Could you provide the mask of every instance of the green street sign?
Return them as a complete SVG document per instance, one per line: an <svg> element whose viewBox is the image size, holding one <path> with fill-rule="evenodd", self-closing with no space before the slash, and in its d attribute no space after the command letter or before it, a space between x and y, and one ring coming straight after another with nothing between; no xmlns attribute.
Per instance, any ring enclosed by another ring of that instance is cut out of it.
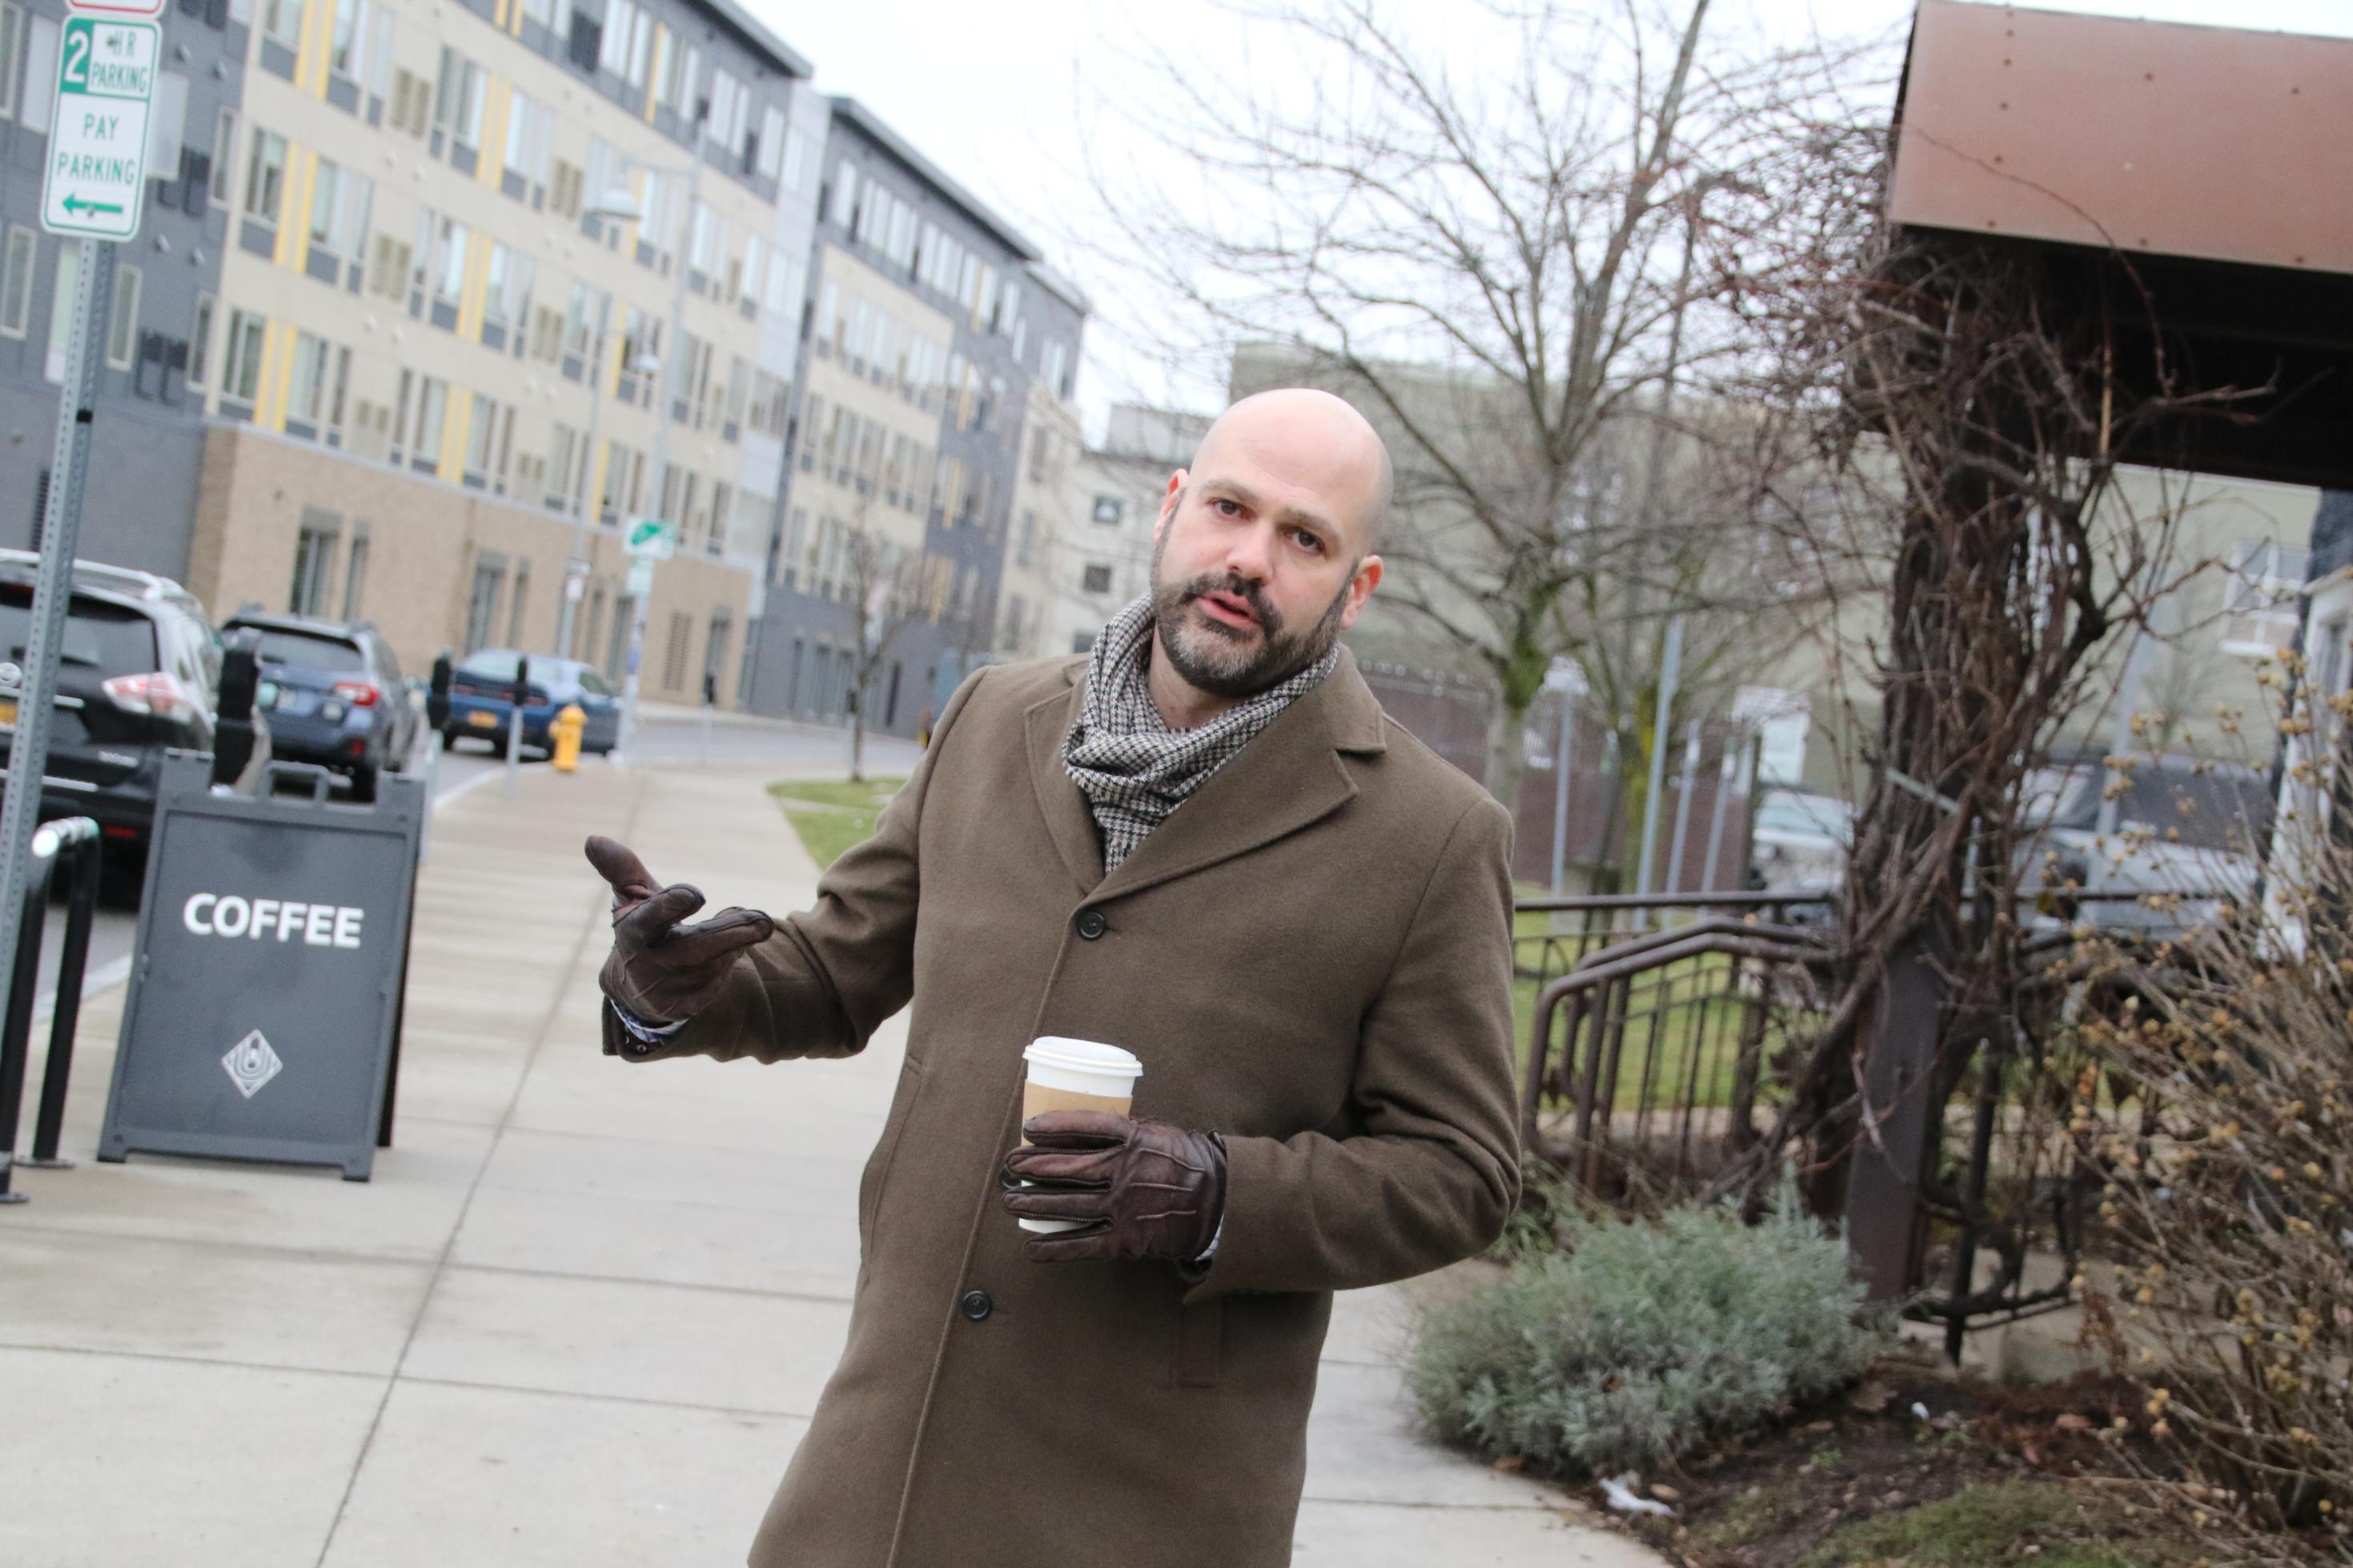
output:
<svg viewBox="0 0 2353 1568"><path fill-rule="evenodd" d="M60 41L56 104L45 169L41 218L45 230L64 236L116 240L132 237L139 228L145 184L148 126L160 53L160 28L151 22L107 20L75 14L65 20Z"/></svg>
<svg viewBox="0 0 2353 1568"><path fill-rule="evenodd" d="M624 545L630 555L654 560L668 560L674 554L677 536L675 528L664 520L649 517L630 517L627 522Z"/></svg>

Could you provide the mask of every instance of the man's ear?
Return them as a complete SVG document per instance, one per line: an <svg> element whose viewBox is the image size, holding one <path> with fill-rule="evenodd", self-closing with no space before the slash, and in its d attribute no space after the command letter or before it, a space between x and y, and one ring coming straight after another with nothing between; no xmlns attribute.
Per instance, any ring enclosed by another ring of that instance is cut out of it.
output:
<svg viewBox="0 0 2353 1568"><path fill-rule="evenodd" d="M1186 483L1189 477L1187 469L1178 468L1173 472L1164 494L1163 502L1153 529L1153 540L1157 542L1167 528L1182 499Z"/></svg>
<svg viewBox="0 0 2353 1568"><path fill-rule="evenodd" d="M1343 630L1353 626L1384 574L1384 565L1378 555L1367 555L1359 563L1348 586L1346 601L1343 609L1339 625Z"/></svg>

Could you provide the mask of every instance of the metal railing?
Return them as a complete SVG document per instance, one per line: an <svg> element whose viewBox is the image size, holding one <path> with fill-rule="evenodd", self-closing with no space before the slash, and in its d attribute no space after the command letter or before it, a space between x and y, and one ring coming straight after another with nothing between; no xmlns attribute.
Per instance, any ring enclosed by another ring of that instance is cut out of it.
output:
<svg viewBox="0 0 2353 1568"><path fill-rule="evenodd" d="M71 1163L58 1156L80 1000L101 869L100 826L88 817L69 817L43 824L35 834L5 1019L0 1019L0 1204L25 1203L27 1195L10 1190L15 1154L38 983L47 903L61 867L67 878L67 916L56 979L55 997L32 1155L21 1163L38 1168L69 1168Z"/></svg>
<svg viewBox="0 0 2353 1568"><path fill-rule="evenodd" d="M1791 917L1831 909L1829 894L1785 893L1528 900L1517 905L1514 976L1525 1026L1521 1110L1525 1147L1588 1194L1613 1202L1669 1202L1695 1191L1762 1138L1790 1091L1784 1049L1810 1038L1826 1018L1840 956L1836 923ZM1847 1154L1819 1149L1810 1157L1838 1178L1810 1187L1810 1205L1844 1216L1860 1267L1916 1319L1942 1324L1956 1358L1966 1331L2066 1306L2101 1177L2052 1112L2093 1059L2066 1043L2078 931L2153 950L2176 931L2169 921L2227 899L2223 892L2108 890L2066 894L2049 925L2020 944L2028 970L2014 1008L1964 1028L1947 1018L1928 970L1909 982L1926 1008L1873 1016L1867 1050L1902 1064L1920 1085L1881 1125L1894 1184L1910 1196L1891 1211L1875 1166L1870 1222L1846 1207ZM2133 921L2100 907L2146 903L2158 918Z"/></svg>
<svg viewBox="0 0 2353 1568"><path fill-rule="evenodd" d="M1791 1015L1814 1010L1831 927L1796 924L1792 910L1823 907L1826 894L1718 893L1691 898L1615 896L1523 900L1515 940L1515 980L1528 1016L1521 1106L1525 1145L1591 1193L1616 1197L1638 1184L1670 1192L1703 1180L1757 1140L1756 1111L1774 1089L1767 1057L1796 1027ZM1535 916L1546 917L1545 930L1527 930Z"/></svg>

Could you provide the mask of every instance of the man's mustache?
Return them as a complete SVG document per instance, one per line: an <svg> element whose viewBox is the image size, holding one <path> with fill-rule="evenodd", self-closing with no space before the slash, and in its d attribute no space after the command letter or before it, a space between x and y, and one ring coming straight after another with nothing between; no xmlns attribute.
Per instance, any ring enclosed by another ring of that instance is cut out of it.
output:
<svg viewBox="0 0 2353 1568"><path fill-rule="evenodd" d="M1183 603L1188 603L1212 593L1222 593L1241 600L1248 605L1254 618L1270 636L1282 630L1282 616L1266 598L1261 584L1229 574L1205 574L1188 580L1183 594Z"/></svg>

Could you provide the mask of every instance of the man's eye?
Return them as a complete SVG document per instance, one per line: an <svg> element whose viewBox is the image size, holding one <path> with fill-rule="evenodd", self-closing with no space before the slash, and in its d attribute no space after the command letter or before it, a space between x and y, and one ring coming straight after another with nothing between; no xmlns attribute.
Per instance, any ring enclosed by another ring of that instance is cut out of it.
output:
<svg viewBox="0 0 2353 1568"><path fill-rule="evenodd" d="M1294 531L1294 539L1304 548L1314 552L1322 553L1324 548L1324 542L1317 536L1305 531Z"/></svg>
<svg viewBox="0 0 2353 1568"><path fill-rule="evenodd" d="M1223 515L1230 517L1239 515L1240 511L1240 504L1229 499L1213 500L1212 505Z"/></svg>

